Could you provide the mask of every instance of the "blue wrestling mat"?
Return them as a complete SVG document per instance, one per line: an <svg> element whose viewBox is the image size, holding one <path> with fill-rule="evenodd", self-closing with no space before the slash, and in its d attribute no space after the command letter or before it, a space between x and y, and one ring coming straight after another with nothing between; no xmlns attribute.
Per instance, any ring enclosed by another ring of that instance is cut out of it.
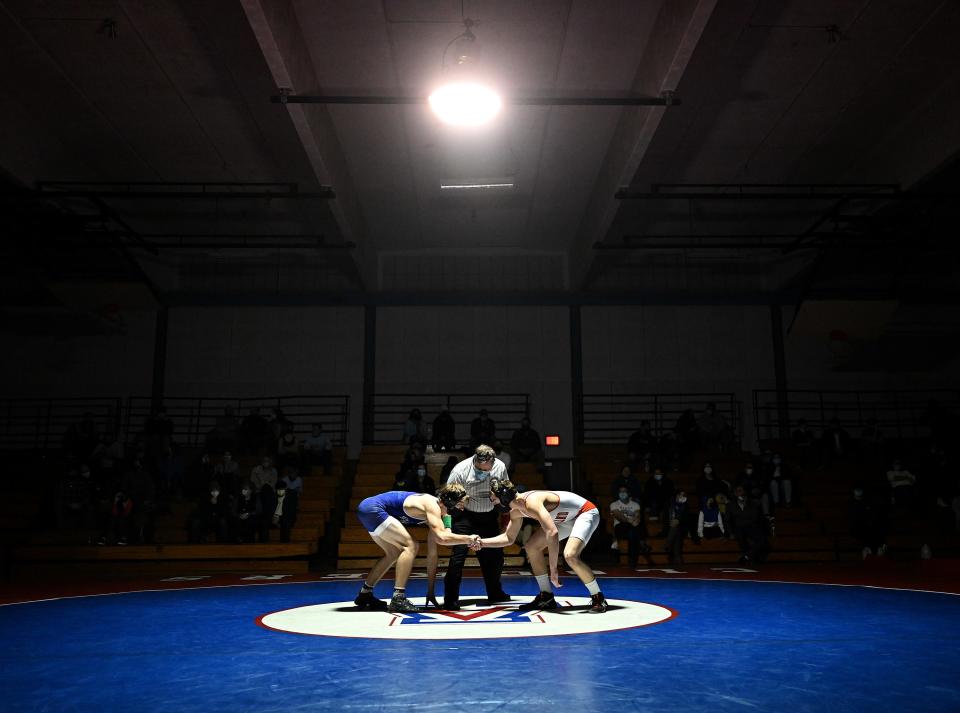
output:
<svg viewBox="0 0 960 713"><path fill-rule="evenodd" d="M465 579L462 611L397 617L383 612L358 612L351 606L359 583L335 580L134 592L0 605L0 687L3 711L401 711L405 710L476 711L562 710L573 711L873 711L960 711L960 595L919 591L755 581L600 578L612 611L601 615L586 613L586 592L576 579L565 578L557 599L568 604L561 612L520 613L511 605L490 608L481 603L482 581ZM504 577L505 589L523 603L535 592L532 577ZM422 594L423 582L412 581L410 595ZM390 592L386 582L376 589L381 598Z"/></svg>

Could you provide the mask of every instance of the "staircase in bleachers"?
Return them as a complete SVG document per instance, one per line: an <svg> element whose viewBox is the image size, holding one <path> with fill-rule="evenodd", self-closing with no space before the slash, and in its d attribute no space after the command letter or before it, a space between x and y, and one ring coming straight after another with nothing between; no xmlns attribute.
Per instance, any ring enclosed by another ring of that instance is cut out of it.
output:
<svg viewBox="0 0 960 713"><path fill-rule="evenodd" d="M363 499L392 489L396 474L401 464L406 447L402 445L368 445L363 448L357 467L354 483L344 527L340 534L337 565L340 570L368 570L384 553L357 520L355 509ZM519 463L516 468L513 478L528 489L543 488L543 477L531 463ZM450 453L427 454L427 470L438 486L442 484L440 475ZM426 526L408 528L421 545L415 566L421 572L426 565ZM523 561L520 548L515 545L505 549L505 563L509 566L520 566ZM449 549L441 546L438 566L441 570L447 566ZM471 555L466 560L466 567L479 566L476 557Z"/></svg>

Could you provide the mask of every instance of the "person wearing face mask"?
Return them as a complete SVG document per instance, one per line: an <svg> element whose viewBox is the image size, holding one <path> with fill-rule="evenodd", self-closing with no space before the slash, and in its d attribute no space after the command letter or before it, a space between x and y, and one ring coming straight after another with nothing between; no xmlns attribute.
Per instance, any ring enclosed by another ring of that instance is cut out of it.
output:
<svg viewBox="0 0 960 713"><path fill-rule="evenodd" d="M738 485L735 489L732 501L728 503L726 510L728 523L728 531L731 537L737 539L741 552L740 563L762 563L766 555L766 536L764 528L764 518L758 502L750 498L742 485Z"/></svg>
<svg viewBox="0 0 960 713"><path fill-rule="evenodd" d="M668 526L667 539L665 548L668 553L670 565L684 565L683 554L683 543L691 529L692 523L692 517L689 509L687 496L684 490L677 491L670 504L668 512Z"/></svg>
<svg viewBox="0 0 960 713"><path fill-rule="evenodd" d="M665 538L669 529L669 511L673 504L674 498L674 486L670 478L665 475L660 468L655 468L653 475L649 477L644 486L643 496L646 509L651 521L660 521L661 529L657 536Z"/></svg>
<svg viewBox="0 0 960 713"><path fill-rule="evenodd" d="M698 500L698 504L703 504L707 499L711 498L715 499L717 495L721 494L725 496L729 495L729 487L727 483L716 476L711 462L704 463L701 476L698 479L696 485L696 492Z"/></svg>
<svg viewBox="0 0 960 713"><path fill-rule="evenodd" d="M249 480L241 484L239 494L233 504L231 519L231 539L239 543L254 543L259 529L259 522L261 514L259 500Z"/></svg>
<svg viewBox="0 0 960 713"><path fill-rule="evenodd" d="M642 507L640 503L632 498L627 486L619 486L617 497L609 506L610 513L614 523L614 535L611 549L619 552L619 540L624 539L628 540L628 565L632 568L636 567L639 553L642 552L648 564L653 564L650 555L650 547L645 540L647 536Z"/></svg>
<svg viewBox="0 0 960 713"><path fill-rule="evenodd" d="M477 534L481 537L497 537L500 533L500 513L490 498L491 479L508 480L507 468L496 456L494 449L487 445L478 445L472 455L452 468L446 485L459 485L465 488L468 498L464 509L452 512L452 532L461 535ZM477 552L489 604L509 601L510 597L502 589L503 550L499 548L485 548ZM448 610L459 610L459 598L462 572L468 551L466 544L453 547L444 581L444 608Z"/></svg>
<svg viewBox="0 0 960 713"><path fill-rule="evenodd" d="M747 461L742 472L736 481L736 485L743 487L747 496L759 502L764 516L770 518L770 493L769 484L764 473L757 468L752 461ZM727 527L728 533L732 535Z"/></svg>
<svg viewBox="0 0 960 713"><path fill-rule="evenodd" d="M209 534L214 533L217 542L225 542L228 537L229 518L231 507L230 499L226 494L222 493L220 484L216 481L211 481L206 492L200 497L196 510L190 517L189 526L189 542L194 543L205 543Z"/></svg>
<svg viewBox="0 0 960 713"><path fill-rule="evenodd" d="M767 479L769 483L770 493L774 506L778 506L783 501L784 506L788 508L792 507L792 477L788 468L779 453L775 453L772 457L768 469Z"/></svg>
<svg viewBox="0 0 960 713"><path fill-rule="evenodd" d="M290 533L295 524L299 505L299 491L288 488L288 483L283 479L277 481L276 494L276 500L271 520L269 524L273 527L279 528L281 542L290 542ZM268 541L269 534L264 540Z"/></svg>

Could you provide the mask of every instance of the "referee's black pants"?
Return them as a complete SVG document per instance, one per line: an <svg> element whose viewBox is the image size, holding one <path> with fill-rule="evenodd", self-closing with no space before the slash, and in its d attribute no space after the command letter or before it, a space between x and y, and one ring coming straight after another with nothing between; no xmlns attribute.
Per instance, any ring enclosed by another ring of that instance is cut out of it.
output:
<svg viewBox="0 0 960 713"><path fill-rule="evenodd" d="M453 511L451 531L456 534L478 535L482 537L495 537L501 533L499 512L495 509L489 512ZM503 548L482 548L477 554L483 577L488 598L501 599L503 595L501 581L504 559ZM468 545L459 545L452 548L452 552L444 579L444 605L449 606L458 604L463 568L468 552Z"/></svg>

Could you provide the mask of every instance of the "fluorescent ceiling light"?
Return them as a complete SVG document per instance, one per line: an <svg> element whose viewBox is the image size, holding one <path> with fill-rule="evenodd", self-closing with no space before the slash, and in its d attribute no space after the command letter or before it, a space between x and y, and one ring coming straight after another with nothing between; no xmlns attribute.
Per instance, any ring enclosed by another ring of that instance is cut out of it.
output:
<svg viewBox="0 0 960 713"><path fill-rule="evenodd" d="M487 87L474 83L463 82L446 85L436 90L430 95L428 100L432 110L442 122L455 126L471 127L483 125L493 119L499 112L502 106L502 101L498 94Z"/></svg>
<svg viewBox="0 0 960 713"><path fill-rule="evenodd" d="M508 189L514 187L514 183L486 183L478 182L476 183L441 184L441 190L465 190L488 189Z"/></svg>

